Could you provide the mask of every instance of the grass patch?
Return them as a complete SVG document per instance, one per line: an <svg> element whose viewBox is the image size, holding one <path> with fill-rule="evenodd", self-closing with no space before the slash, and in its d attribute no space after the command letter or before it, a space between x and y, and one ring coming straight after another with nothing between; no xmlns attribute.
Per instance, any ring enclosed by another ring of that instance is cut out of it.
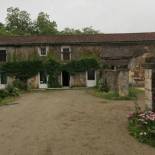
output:
<svg viewBox="0 0 155 155"><path fill-rule="evenodd" d="M99 97L109 100L135 100L138 96L139 95L145 91L138 89L131 87L133 88L129 88L129 92L128 96L119 96L119 95L118 93L113 91L105 92L100 91L97 89L93 89L92 94L98 97Z"/></svg>
<svg viewBox="0 0 155 155"><path fill-rule="evenodd" d="M16 97L7 97L3 99L0 99L0 106L8 105L12 105L15 100Z"/></svg>

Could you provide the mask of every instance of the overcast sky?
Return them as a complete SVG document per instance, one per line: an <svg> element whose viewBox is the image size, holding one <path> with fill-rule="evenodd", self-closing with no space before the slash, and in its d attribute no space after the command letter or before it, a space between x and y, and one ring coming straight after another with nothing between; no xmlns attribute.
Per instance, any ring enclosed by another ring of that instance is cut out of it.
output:
<svg viewBox="0 0 155 155"><path fill-rule="evenodd" d="M56 21L59 29L64 29L62 28L67 27L80 28L88 26L92 26L96 29L106 33L142 32L155 32L155 0L0 0L0 22L4 22L6 15L6 9L11 6L15 7L19 7L20 9L28 11L31 15L33 19L37 16L38 12L42 11L46 12L50 15L51 19Z"/></svg>

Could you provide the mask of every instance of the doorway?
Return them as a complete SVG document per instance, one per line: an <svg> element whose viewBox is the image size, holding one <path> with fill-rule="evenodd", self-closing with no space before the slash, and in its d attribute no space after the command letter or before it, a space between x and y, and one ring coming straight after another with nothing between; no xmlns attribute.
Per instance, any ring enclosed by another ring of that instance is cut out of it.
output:
<svg viewBox="0 0 155 155"><path fill-rule="evenodd" d="M40 72L39 75L39 88L45 89L48 88L48 77L46 73L47 72Z"/></svg>
<svg viewBox="0 0 155 155"><path fill-rule="evenodd" d="M63 71L62 74L62 86L65 87L69 87L70 85L70 76L69 72Z"/></svg>

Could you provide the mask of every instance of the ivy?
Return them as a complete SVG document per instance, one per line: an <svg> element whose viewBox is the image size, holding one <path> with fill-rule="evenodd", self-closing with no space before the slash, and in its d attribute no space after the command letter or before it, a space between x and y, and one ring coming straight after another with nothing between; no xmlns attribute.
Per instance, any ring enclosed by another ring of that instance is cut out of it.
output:
<svg viewBox="0 0 155 155"><path fill-rule="evenodd" d="M61 65L57 62L54 60L51 59L47 61L44 65L44 71L45 69L48 75L49 75L48 84L49 87L52 88L60 87L59 80L58 82L58 77L61 72Z"/></svg>
<svg viewBox="0 0 155 155"><path fill-rule="evenodd" d="M98 69L99 67L99 65L97 61L95 60L97 59L91 58L84 58L86 59L74 60L63 66L63 70L64 70L70 73L71 74L79 73L80 72L84 72L90 69Z"/></svg>
<svg viewBox="0 0 155 155"><path fill-rule="evenodd" d="M30 78L38 74L38 72L43 71L45 71L49 76L49 78L48 83L49 87L59 87L58 77L62 71L66 71L73 75L73 74L77 73L84 72L90 69L98 69L99 67L99 65L95 58L84 58L83 59L77 60L73 60L66 64L61 64L52 59L50 59L44 62L40 60L26 61L9 62L1 66L1 71L5 72L8 76L12 76L15 77L15 78L25 82Z"/></svg>
<svg viewBox="0 0 155 155"><path fill-rule="evenodd" d="M42 62L40 61L20 61L16 62L11 62L4 64L1 66L1 70L7 74L7 75L11 76L15 76L16 79L21 79L19 80L25 81L30 78L36 75L42 68Z"/></svg>

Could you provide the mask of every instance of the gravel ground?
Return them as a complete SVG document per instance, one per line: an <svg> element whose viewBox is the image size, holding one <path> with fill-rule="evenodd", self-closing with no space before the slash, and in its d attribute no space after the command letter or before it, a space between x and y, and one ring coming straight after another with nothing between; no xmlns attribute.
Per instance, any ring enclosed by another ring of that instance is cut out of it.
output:
<svg viewBox="0 0 155 155"><path fill-rule="evenodd" d="M18 98L15 102L18 103L13 105L0 107L0 155L155 155L155 148L139 143L132 137L128 134L127 125L127 113L133 110L134 106L132 101L108 101L92 96L85 91L87 90L68 90L64 91L50 91L36 92L25 94Z"/></svg>

